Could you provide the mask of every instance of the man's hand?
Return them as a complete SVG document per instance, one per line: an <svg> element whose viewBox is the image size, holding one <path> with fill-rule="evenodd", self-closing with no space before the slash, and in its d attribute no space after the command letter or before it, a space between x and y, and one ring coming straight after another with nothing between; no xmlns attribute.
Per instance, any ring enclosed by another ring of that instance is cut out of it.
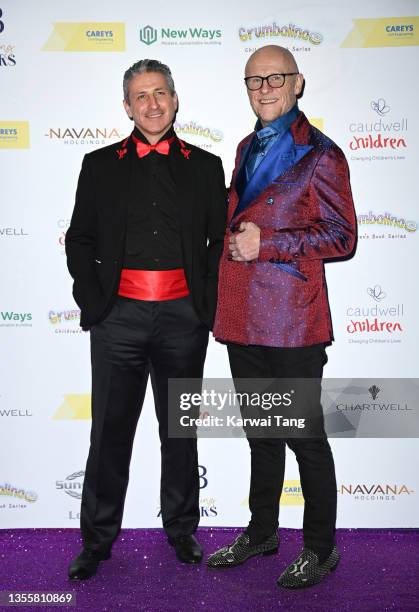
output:
<svg viewBox="0 0 419 612"><path fill-rule="evenodd" d="M231 236L229 240L229 246L231 259L234 261L251 261L258 258L260 246L260 228L252 222L241 222L238 232Z"/></svg>

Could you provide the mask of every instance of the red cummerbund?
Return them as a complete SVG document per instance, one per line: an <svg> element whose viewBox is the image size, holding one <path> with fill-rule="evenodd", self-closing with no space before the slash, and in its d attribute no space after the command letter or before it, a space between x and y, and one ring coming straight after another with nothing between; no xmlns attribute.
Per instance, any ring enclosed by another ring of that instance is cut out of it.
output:
<svg viewBox="0 0 419 612"><path fill-rule="evenodd" d="M157 271L144 270L126 269L122 270L118 293L121 296L146 301L160 301L176 299L189 295L189 293L183 268L178 269Z"/></svg>

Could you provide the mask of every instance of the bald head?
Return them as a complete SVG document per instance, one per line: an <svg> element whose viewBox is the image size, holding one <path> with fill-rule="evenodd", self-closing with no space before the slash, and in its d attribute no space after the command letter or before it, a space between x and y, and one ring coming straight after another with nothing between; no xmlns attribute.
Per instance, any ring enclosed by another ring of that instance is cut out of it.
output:
<svg viewBox="0 0 419 612"><path fill-rule="evenodd" d="M263 77L262 86L258 89L251 88L247 90L249 100L253 110L264 127L273 121L287 113L296 104L297 96L301 93L305 79L298 71L297 63L289 50L277 45L267 45L259 49L252 54L246 64L245 71L245 77ZM266 78L275 75L282 75L270 79L269 84ZM248 86L252 83L247 81ZM256 87L258 83L256 78Z"/></svg>
<svg viewBox="0 0 419 612"><path fill-rule="evenodd" d="M251 76L252 65L261 61L272 62L282 66L285 72L298 72L298 67L294 57L288 49L277 45L267 45L255 51L249 58L246 64L245 71L245 76Z"/></svg>

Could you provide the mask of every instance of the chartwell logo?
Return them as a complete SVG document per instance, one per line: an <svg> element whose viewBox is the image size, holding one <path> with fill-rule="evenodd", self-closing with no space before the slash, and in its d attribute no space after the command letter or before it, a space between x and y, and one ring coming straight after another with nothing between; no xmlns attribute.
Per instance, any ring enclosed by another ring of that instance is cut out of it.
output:
<svg viewBox="0 0 419 612"><path fill-rule="evenodd" d="M199 26L180 28L176 29L169 27L163 27L158 30L151 25L147 25L139 30L139 39L143 44L150 45L156 43L160 39L161 45L168 45L172 46L177 45L220 45L222 37L222 30L206 28Z"/></svg>
<svg viewBox="0 0 419 612"><path fill-rule="evenodd" d="M267 45L266 39L273 38L283 38L292 39L293 42L302 42L306 44L319 45L323 42L323 36L322 34L291 23L279 25L274 21L269 24L254 26L239 27L238 34L241 41L245 42L261 40ZM277 42L275 39L272 43Z"/></svg>
<svg viewBox="0 0 419 612"><path fill-rule="evenodd" d="M406 496L410 497L415 492L404 484L401 485L393 483L368 484L358 483L352 483L350 484L342 484L337 490L339 494L343 497L349 496L353 499L359 501L395 501L400 498Z"/></svg>
<svg viewBox="0 0 419 612"><path fill-rule="evenodd" d="M53 24L53 30L49 38L41 50L45 51L88 52L118 52L125 51L125 24L113 22L59 22Z"/></svg>
<svg viewBox="0 0 419 612"><path fill-rule="evenodd" d="M33 491L15 487L8 483L0 484L0 496L4 496L11 497L17 500L24 502L33 503L37 501L38 495ZM25 506L15 506L11 503L8 507L27 507Z"/></svg>
<svg viewBox="0 0 419 612"><path fill-rule="evenodd" d="M358 231L358 237L360 241L364 239L371 240L394 239L406 239L410 236L415 235L418 225L416 221L402 217L388 211L377 213L371 210L367 213L361 213L357 215Z"/></svg>
<svg viewBox="0 0 419 612"><path fill-rule="evenodd" d="M408 146L407 134L408 128L408 121L406 117L392 118L387 118L388 113L390 113L391 109L383 98L379 98L370 102L370 109L379 115L379 119L375 116L371 119L364 121L353 121L348 124L349 132L351 136L348 147L351 152L351 161L399 161L405 159L405 151ZM391 153L397 151L398 153Z"/></svg>
<svg viewBox="0 0 419 612"><path fill-rule="evenodd" d="M24 149L29 148L29 123L26 121L0 121L0 149Z"/></svg>
<svg viewBox="0 0 419 612"><path fill-rule="evenodd" d="M368 390L373 400L374 400L378 397L379 393L381 390L378 386L374 385L372 385Z"/></svg>
<svg viewBox="0 0 419 612"><path fill-rule="evenodd" d="M83 481L85 473L84 471L78 471L67 476L64 480L60 480L56 481L56 489L62 491L69 496L80 501L82 497Z"/></svg>
<svg viewBox="0 0 419 612"><path fill-rule="evenodd" d="M0 227L0 237L17 237L28 236L28 233L24 231L25 230L21 227Z"/></svg>
<svg viewBox="0 0 419 612"><path fill-rule="evenodd" d="M49 128L45 135L50 141L60 142L66 145L105 145L123 139L118 129L114 127L110 128L102 127L81 127L77 128L71 127L59 127L55 128Z"/></svg>
<svg viewBox="0 0 419 612"><path fill-rule="evenodd" d="M12 417L32 417L33 415L28 409L6 408L0 408L0 417L7 417L5 418ZM9 401L2 395L0 395L1 406L5 404L9 404Z"/></svg>
<svg viewBox="0 0 419 612"><path fill-rule="evenodd" d="M11 310L9 311L0 311L0 327L32 327L32 313L28 312L24 313Z"/></svg>
<svg viewBox="0 0 419 612"><path fill-rule="evenodd" d="M14 51L16 46L9 44L0 44L0 69L3 68L12 67L16 65L16 56Z"/></svg>
<svg viewBox="0 0 419 612"><path fill-rule="evenodd" d="M348 318L346 325L346 330L349 342L366 343L366 344L376 342L383 343L400 343L404 328L403 317L404 319L404 307L403 303L399 303L391 305L385 304L385 293L382 300L377 300L376 296L382 294L381 286L377 285L372 289L368 288L367 293L371 299L378 303L372 306L369 304L361 306L351 306L347 308L346 314Z"/></svg>

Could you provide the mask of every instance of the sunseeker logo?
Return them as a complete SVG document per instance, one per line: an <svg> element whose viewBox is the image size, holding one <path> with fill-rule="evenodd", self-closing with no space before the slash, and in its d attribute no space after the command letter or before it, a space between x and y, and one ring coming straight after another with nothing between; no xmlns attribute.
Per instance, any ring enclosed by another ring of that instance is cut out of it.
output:
<svg viewBox="0 0 419 612"><path fill-rule="evenodd" d="M352 121L347 125L351 136L348 145L352 161L399 161L405 159L405 153L408 146L407 134L408 130L408 122L407 117L391 117L391 108L384 98L379 97L370 101L370 110L376 113L366 120L358 121Z"/></svg>
<svg viewBox="0 0 419 612"><path fill-rule="evenodd" d="M366 293L370 298L370 302L363 305L353 305L348 307L346 313L347 318L346 327L346 331L348 335L348 342L353 343L367 344L374 343L400 343L402 335L404 331L404 303L390 304L386 303L386 295L380 285L367 288ZM372 301L376 304L371 305Z"/></svg>
<svg viewBox="0 0 419 612"><path fill-rule="evenodd" d="M114 127L109 128L105 127L57 127L53 128L49 128L45 134L45 137L51 141L60 142L66 145L105 145L122 139L122 136L118 129Z"/></svg>
<svg viewBox="0 0 419 612"><path fill-rule="evenodd" d="M311 44L317 46L323 42L323 34L292 23L284 24L278 24L274 21L270 23L256 26L241 26L238 30L238 34L241 41L245 42L263 40L266 44L266 39L273 38L285 38L292 39L292 42L302 42Z"/></svg>
<svg viewBox="0 0 419 612"><path fill-rule="evenodd" d="M150 25L146 25L139 30L139 39L143 44L150 45L159 42L163 45L168 45L173 46L180 45L220 45L222 40L222 30L217 28L215 29L201 26L189 26L178 28L167 27L167 26L157 29Z"/></svg>
<svg viewBox="0 0 419 612"><path fill-rule="evenodd" d="M82 494L83 483L85 472L83 471L78 471L67 476L64 480L60 480L56 481L55 485L57 490L62 491L69 496L77 500L81 500Z"/></svg>

